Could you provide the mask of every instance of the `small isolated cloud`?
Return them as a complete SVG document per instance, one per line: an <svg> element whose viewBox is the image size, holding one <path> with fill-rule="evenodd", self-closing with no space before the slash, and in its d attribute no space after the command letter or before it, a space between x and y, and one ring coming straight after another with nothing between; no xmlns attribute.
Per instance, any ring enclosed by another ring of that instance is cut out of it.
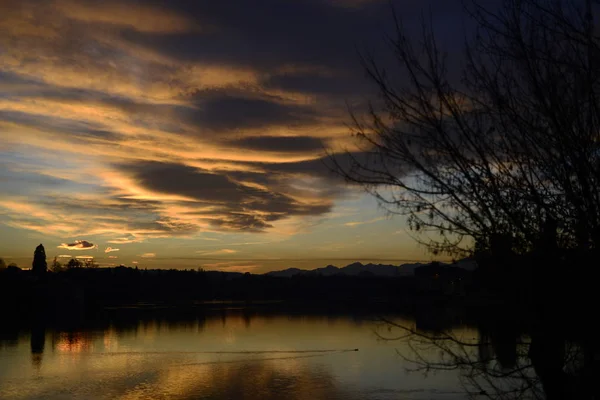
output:
<svg viewBox="0 0 600 400"><path fill-rule="evenodd" d="M86 250L93 249L97 248L97 245L85 240L77 240L73 243L67 244L68 243L63 243L57 248L80 251L81 250Z"/></svg>
<svg viewBox="0 0 600 400"><path fill-rule="evenodd" d="M59 255L56 257L61 258L72 258L72 256L70 255Z"/></svg>
<svg viewBox="0 0 600 400"><path fill-rule="evenodd" d="M107 247L104 252L107 253L119 251L121 250L117 248Z"/></svg>
<svg viewBox="0 0 600 400"><path fill-rule="evenodd" d="M138 261L132 261L132 264L139 264Z"/></svg>
<svg viewBox="0 0 600 400"><path fill-rule="evenodd" d="M383 217L379 217L370 220L364 221L356 221L348 222L344 224L345 226L352 227L361 225L374 223L386 219Z"/></svg>
<svg viewBox="0 0 600 400"><path fill-rule="evenodd" d="M233 254L238 252L237 250L229 249L221 249L219 250L206 252L204 251L197 251L198 254L206 256L207 255L222 255Z"/></svg>
<svg viewBox="0 0 600 400"><path fill-rule="evenodd" d="M108 256L109 259L116 259L119 257L115 256Z"/></svg>
<svg viewBox="0 0 600 400"><path fill-rule="evenodd" d="M88 255L85 255L81 256L76 256L77 259L94 259L94 256Z"/></svg>
<svg viewBox="0 0 600 400"><path fill-rule="evenodd" d="M138 255L142 258L155 258L156 256L156 254L154 253L145 253L140 255Z"/></svg>

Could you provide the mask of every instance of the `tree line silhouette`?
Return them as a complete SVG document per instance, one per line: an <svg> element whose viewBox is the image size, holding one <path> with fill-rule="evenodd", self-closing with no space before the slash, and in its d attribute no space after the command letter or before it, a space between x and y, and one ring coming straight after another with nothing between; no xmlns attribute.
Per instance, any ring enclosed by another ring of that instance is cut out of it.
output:
<svg viewBox="0 0 600 400"><path fill-rule="evenodd" d="M371 275L351 276L340 275L324 276L307 274L291 277L282 277L244 273L196 270L154 269L150 270L122 266L110 268L99 268L92 262L85 264L77 260L72 260L64 267L56 267L56 259L47 271L44 247L40 244L35 251L31 270L0 270L0 302L6 305L6 313L17 316L40 315L81 314L110 307L133 306L139 307L164 305L186 307L205 302L240 301L248 303L282 301L290 303L320 305L336 304L357 308L373 306L381 307L384 302L407 303L417 301L420 295L448 297L453 295L445 292L443 287L425 289L416 279L381 277ZM432 276L440 273L440 267L428 272ZM448 276L454 276L453 268L449 267Z"/></svg>

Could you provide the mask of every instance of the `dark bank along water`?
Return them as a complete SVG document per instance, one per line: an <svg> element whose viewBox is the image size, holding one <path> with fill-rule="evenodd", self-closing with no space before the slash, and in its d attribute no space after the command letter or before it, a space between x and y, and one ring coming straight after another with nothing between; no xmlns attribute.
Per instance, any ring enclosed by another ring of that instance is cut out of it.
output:
<svg viewBox="0 0 600 400"><path fill-rule="evenodd" d="M222 314L184 321L134 320L107 323L105 327L90 329L60 329L38 326L33 329L19 330L4 326L0 338L0 399L283 399L461 399L465 397L457 371L443 371L426 377L421 373L407 373L405 369L416 367L398 354L409 355L408 342L403 339L389 342L378 339L378 335L394 336L401 333L369 318L297 316L248 316L240 312L228 312ZM455 331L466 340L478 336L475 330Z"/></svg>

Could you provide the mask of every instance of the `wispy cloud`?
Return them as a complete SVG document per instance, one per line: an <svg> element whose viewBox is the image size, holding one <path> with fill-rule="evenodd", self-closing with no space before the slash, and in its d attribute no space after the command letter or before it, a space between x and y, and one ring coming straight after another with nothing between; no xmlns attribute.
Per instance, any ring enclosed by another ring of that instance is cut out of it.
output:
<svg viewBox="0 0 600 400"><path fill-rule="evenodd" d="M126 244L143 242L144 240L143 238L132 236L129 236L125 237L121 237L109 240L106 242L113 244Z"/></svg>
<svg viewBox="0 0 600 400"><path fill-rule="evenodd" d="M104 250L105 253L116 252L121 250L117 248L116 248L108 247Z"/></svg>
<svg viewBox="0 0 600 400"><path fill-rule="evenodd" d="M138 255L139 257L144 258L155 258L156 256L156 254L154 253L145 253Z"/></svg>
<svg viewBox="0 0 600 400"><path fill-rule="evenodd" d="M119 257L117 256L108 256L109 259L116 259Z"/></svg>
<svg viewBox="0 0 600 400"><path fill-rule="evenodd" d="M345 223L344 226L351 227L359 226L360 225L376 223L377 222L385 219L385 217L380 217L369 220L363 221L353 221Z"/></svg>

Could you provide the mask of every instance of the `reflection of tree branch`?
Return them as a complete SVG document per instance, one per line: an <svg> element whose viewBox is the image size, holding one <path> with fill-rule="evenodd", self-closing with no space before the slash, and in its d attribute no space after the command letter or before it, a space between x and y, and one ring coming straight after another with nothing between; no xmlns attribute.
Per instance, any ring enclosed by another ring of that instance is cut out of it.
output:
<svg viewBox="0 0 600 400"><path fill-rule="evenodd" d="M535 374L534 368L528 357L528 350L531 342L522 340L518 336L514 341L517 350L516 355L516 364L510 367L501 364L496 353L494 357L482 356L480 349L493 346L493 342L479 335L470 342L457 336L456 332L452 330L430 333L413 328L402 323L384 318L379 318L382 325L387 326L390 334L394 327L403 330L403 335L386 335L375 332L379 339L387 341L403 341L409 350L410 356L401 350L397 350L398 355L404 360L415 366L406 370L410 372L452 371L459 371L462 385L465 391L470 397L477 398L501 399L544 398L539 378Z"/></svg>

